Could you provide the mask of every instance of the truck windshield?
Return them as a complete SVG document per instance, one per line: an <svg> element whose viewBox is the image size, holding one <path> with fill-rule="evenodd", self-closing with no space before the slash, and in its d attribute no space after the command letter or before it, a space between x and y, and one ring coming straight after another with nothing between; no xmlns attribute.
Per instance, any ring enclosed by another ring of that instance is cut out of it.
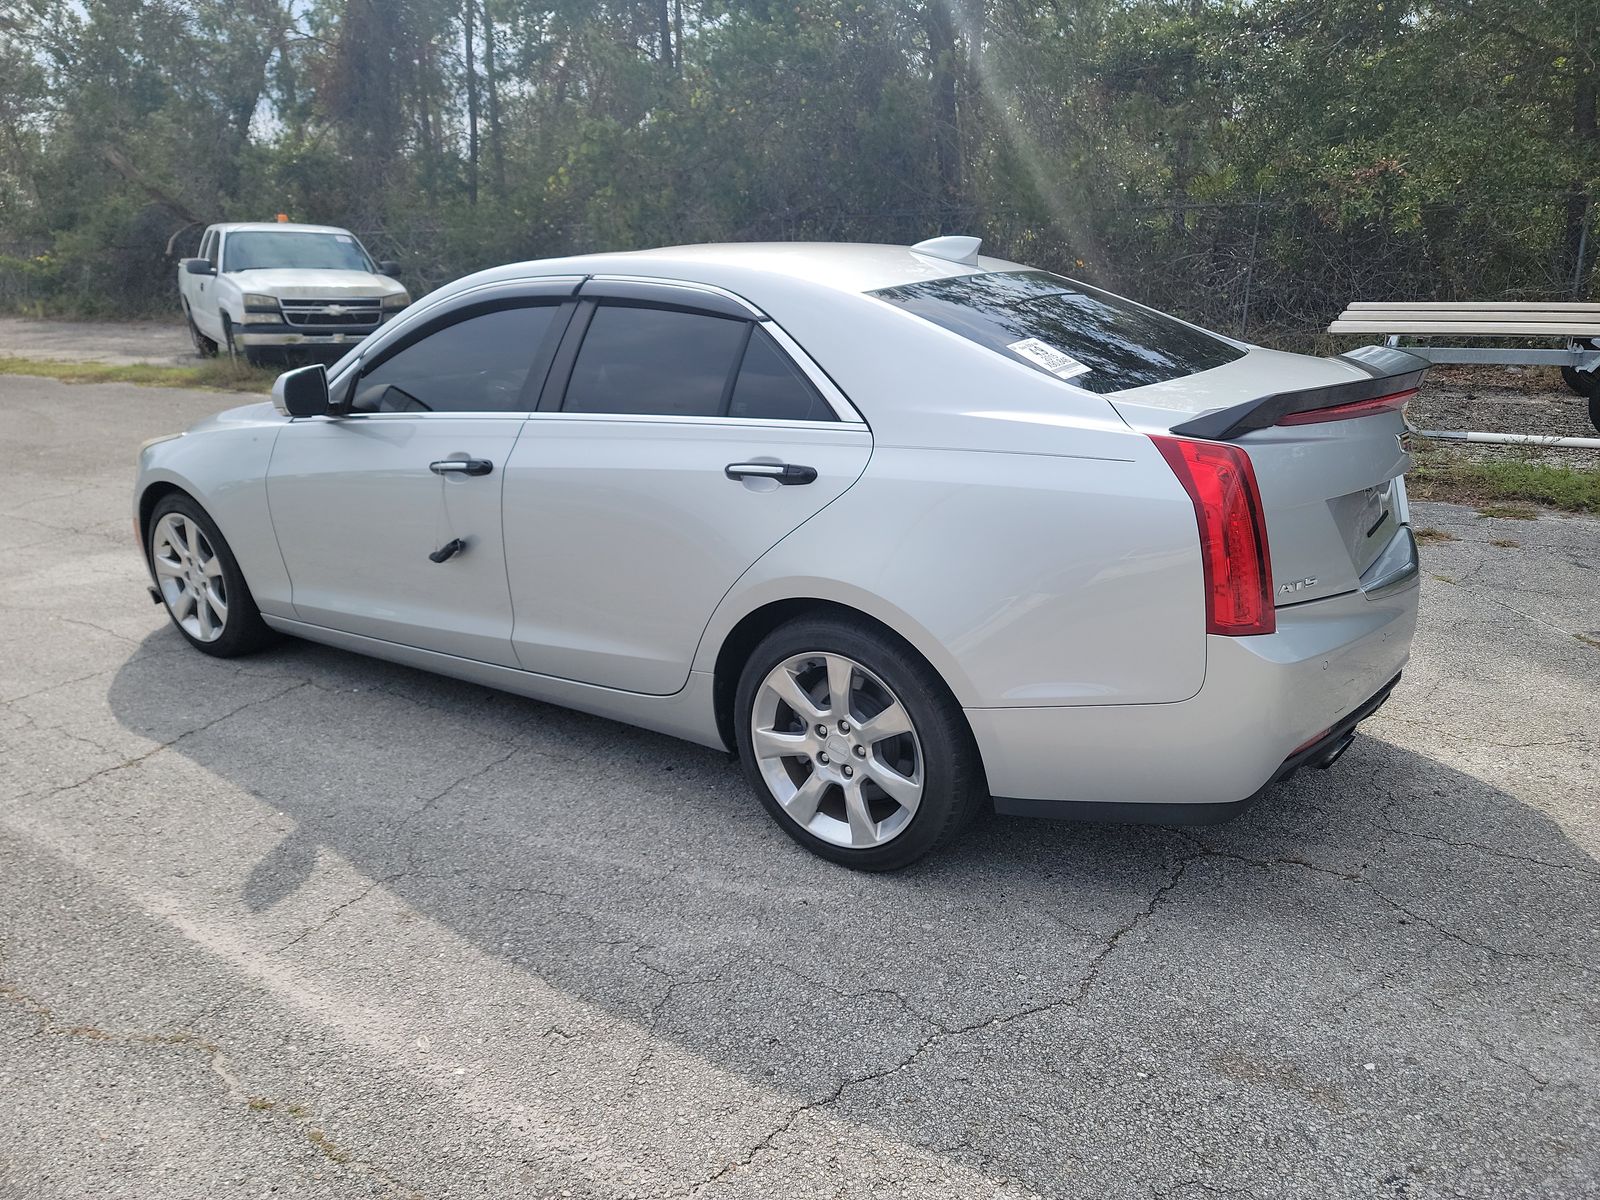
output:
<svg viewBox="0 0 1600 1200"><path fill-rule="evenodd" d="M1197 328L1098 289L1040 271L975 274L914 283L869 293L986 347L1093 393L1113 392L1187 376L1241 358L1245 351Z"/></svg>
<svg viewBox="0 0 1600 1200"><path fill-rule="evenodd" d="M352 235L343 233L243 231L227 234L222 271L231 272L272 268L334 270L372 272L374 268L364 249Z"/></svg>

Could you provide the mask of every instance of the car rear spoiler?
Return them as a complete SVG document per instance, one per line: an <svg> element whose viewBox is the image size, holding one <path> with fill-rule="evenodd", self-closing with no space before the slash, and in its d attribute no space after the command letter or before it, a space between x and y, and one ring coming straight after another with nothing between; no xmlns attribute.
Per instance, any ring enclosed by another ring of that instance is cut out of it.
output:
<svg viewBox="0 0 1600 1200"><path fill-rule="evenodd" d="M1414 391L1419 386L1429 362L1399 349L1372 345L1353 350L1329 360L1353 365L1366 373L1368 378L1266 395L1234 406L1208 412L1172 427L1171 432L1181 436L1209 440L1231 440L1249 432L1277 424L1286 416L1372 401Z"/></svg>

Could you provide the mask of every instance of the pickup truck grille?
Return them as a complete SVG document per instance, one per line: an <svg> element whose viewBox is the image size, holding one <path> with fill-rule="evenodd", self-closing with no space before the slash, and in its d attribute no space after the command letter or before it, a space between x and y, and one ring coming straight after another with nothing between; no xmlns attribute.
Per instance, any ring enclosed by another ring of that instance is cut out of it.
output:
<svg viewBox="0 0 1600 1200"><path fill-rule="evenodd" d="M381 301L377 298L346 298L324 299L285 298L280 301L285 321L292 326L309 329L365 327L376 327L381 321Z"/></svg>

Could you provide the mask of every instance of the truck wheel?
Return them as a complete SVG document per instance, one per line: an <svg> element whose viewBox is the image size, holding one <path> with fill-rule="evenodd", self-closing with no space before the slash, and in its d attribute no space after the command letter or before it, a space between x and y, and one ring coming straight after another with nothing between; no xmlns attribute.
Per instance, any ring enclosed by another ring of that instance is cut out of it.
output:
<svg viewBox="0 0 1600 1200"><path fill-rule="evenodd" d="M203 334L196 324L189 309L185 305L185 315L187 327L198 357L205 358L215 357L218 353L217 343Z"/></svg>
<svg viewBox="0 0 1600 1200"><path fill-rule="evenodd" d="M1561 370L1562 379L1572 392L1581 396L1589 396L1597 381L1596 372L1584 372L1571 367L1563 366Z"/></svg>

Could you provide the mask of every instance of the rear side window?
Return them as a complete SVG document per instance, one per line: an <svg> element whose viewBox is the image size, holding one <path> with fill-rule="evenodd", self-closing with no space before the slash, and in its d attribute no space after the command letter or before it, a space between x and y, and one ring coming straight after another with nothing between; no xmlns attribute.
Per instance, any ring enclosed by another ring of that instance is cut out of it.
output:
<svg viewBox="0 0 1600 1200"><path fill-rule="evenodd" d="M574 365L562 407L567 412L656 416L729 417L748 419L832 420L832 411L765 332L747 321L684 311L603 304L596 309Z"/></svg>
<svg viewBox="0 0 1600 1200"><path fill-rule="evenodd" d="M837 420L836 415L822 397L768 334L757 326L752 332L732 394L728 415L733 418L820 421Z"/></svg>
<svg viewBox="0 0 1600 1200"><path fill-rule="evenodd" d="M672 310L601 305L594 313L568 383L563 409L570 412L670 416L720 416L726 387L746 335L746 322Z"/></svg>
<svg viewBox="0 0 1600 1200"><path fill-rule="evenodd" d="M1040 271L975 274L915 283L870 293L962 336L1073 385L1095 393L1113 392L1184 377L1239 359L1245 352L1214 336L1100 290Z"/></svg>
<svg viewBox="0 0 1600 1200"><path fill-rule="evenodd" d="M559 308L555 304L504 308L479 313L440 328L393 354L360 377L352 401L352 409L363 412L490 412L527 411L532 403L522 395L535 359L540 359Z"/></svg>

